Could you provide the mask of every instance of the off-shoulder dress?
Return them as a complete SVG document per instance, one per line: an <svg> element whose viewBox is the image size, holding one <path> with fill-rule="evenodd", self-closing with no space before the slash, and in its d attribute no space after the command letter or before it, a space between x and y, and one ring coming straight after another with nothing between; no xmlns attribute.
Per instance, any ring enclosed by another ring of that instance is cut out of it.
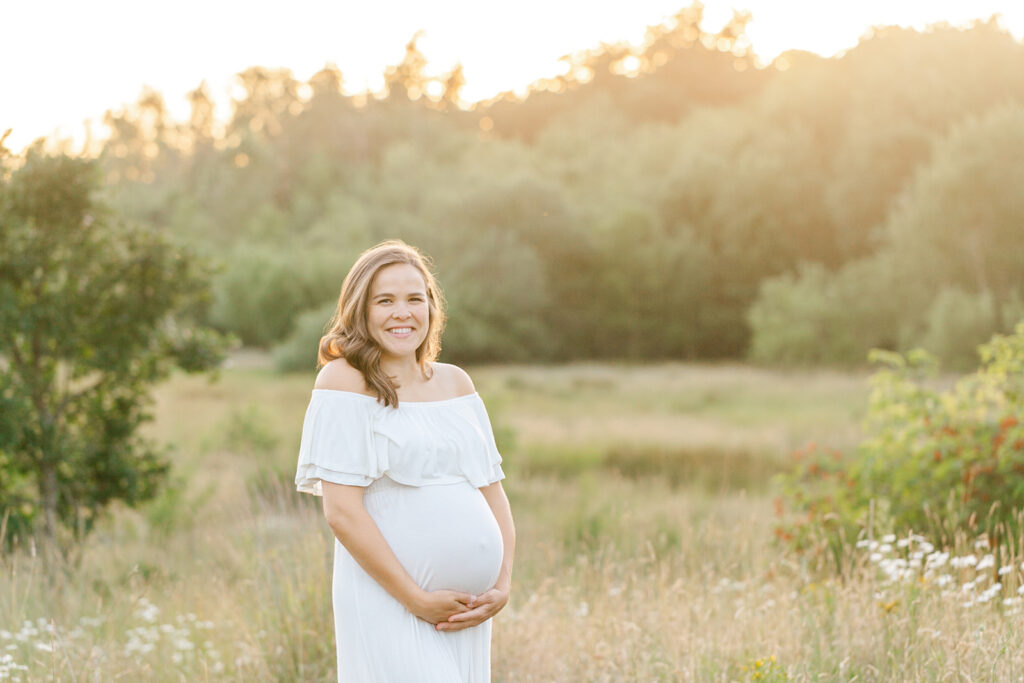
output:
<svg viewBox="0 0 1024 683"><path fill-rule="evenodd" d="M366 487L363 503L398 559L418 585L426 590L449 589L478 594L490 589L498 578L503 552L501 532L494 516L479 488L503 479L500 457L485 407L478 393L437 401L400 403L397 408L382 405L374 397L346 391L314 389L304 419L296 478L297 490L322 496L322 481ZM334 540L333 604L339 681L475 682L489 681L491 620L459 631L441 632L409 612L360 567L342 544Z"/></svg>

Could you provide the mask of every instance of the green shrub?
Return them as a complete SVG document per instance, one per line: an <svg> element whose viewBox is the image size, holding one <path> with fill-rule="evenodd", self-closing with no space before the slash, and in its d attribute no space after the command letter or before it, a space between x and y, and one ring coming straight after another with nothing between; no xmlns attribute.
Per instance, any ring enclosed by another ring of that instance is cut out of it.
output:
<svg viewBox="0 0 1024 683"><path fill-rule="evenodd" d="M282 372L315 371L317 363L318 344L337 305L335 301L330 301L317 308L303 313L298 316L291 332L282 342L273 348L273 357L276 368Z"/></svg>
<svg viewBox="0 0 1024 683"><path fill-rule="evenodd" d="M957 534L1013 528L1016 511L1024 506L1024 321L1011 336L998 335L979 348L982 364L976 372L961 378L950 390L933 389L936 358L921 349L905 354L874 351L871 358L885 366L871 378L873 387L864 426L865 437L852 454L809 446L794 454L795 468L782 479L790 505L797 514L778 528L779 535L801 547L830 548L839 563L849 541L863 530L879 529L922 532L942 543L951 543Z"/></svg>
<svg viewBox="0 0 1024 683"><path fill-rule="evenodd" d="M757 299L748 311L748 320L753 333L749 356L755 361L795 365L808 364L861 364L870 349L878 347L890 349L898 348L904 309L907 304L905 291L898 297L891 296L899 277L891 267L888 259L877 257L851 262L834 274L815 262L801 265L797 274L784 274L763 282Z"/></svg>
<svg viewBox="0 0 1024 683"><path fill-rule="evenodd" d="M309 250L283 251L270 247L243 246L234 250L228 258L227 266L214 282L214 297L210 314L212 325L237 334L245 345L269 347L285 338L292 330L298 315L332 296L336 297L351 260L346 257Z"/></svg>
<svg viewBox="0 0 1024 683"><path fill-rule="evenodd" d="M990 293L972 294L957 288L947 288L939 292L928 311L927 318L927 328L922 345L941 359L944 365L953 369L964 371L976 366L978 361L977 345L998 331L995 306Z"/></svg>

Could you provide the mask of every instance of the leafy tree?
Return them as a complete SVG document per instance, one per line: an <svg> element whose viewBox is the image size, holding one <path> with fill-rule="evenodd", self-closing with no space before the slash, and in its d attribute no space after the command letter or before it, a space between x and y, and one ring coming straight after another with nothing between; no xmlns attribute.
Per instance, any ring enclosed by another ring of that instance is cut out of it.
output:
<svg viewBox="0 0 1024 683"><path fill-rule="evenodd" d="M857 257L879 247L880 228L919 166L928 162L934 141L967 116L980 114L1005 101L1024 99L1024 81L1018 76L1024 58L1024 46L992 21L978 23L967 30L945 26L934 26L926 33L895 27L878 28L824 75L832 82L821 84L819 91L826 99L845 108L842 125L833 127L834 178L827 193L848 257Z"/></svg>
<svg viewBox="0 0 1024 683"><path fill-rule="evenodd" d="M222 330L234 332L247 345L269 347L285 338L292 330L297 314L336 297L345 273L345 266L356 258L350 253L322 253L311 250L276 251L266 247L243 246L233 251L229 262L213 283L209 319L210 324Z"/></svg>
<svg viewBox="0 0 1024 683"><path fill-rule="evenodd" d="M891 250L901 266L916 279L936 289L952 284L972 293L990 293L994 299L997 328L1003 331L1015 322L1003 314L1003 307L1021 292L1021 284L1024 280L1024 232L1021 228L1024 217L1024 164L1024 103L996 107L984 115L967 119L936 144L930 162L920 169L886 226Z"/></svg>
<svg viewBox="0 0 1024 683"><path fill-rule="evenodd" d="M214 367L221 359L226 339L190 322L206 303L205 271L193 256L150 229L128 227L95 198L100 178L95 162L29 151L22 165L0 184L0 437L0 502L13 532L40 531L51 544L87 533L105 506L118 499L132 505L153 496L169 467L157 446L139 437L138 426L149 418L149 386L176 366L192 372Z"/></svg>
<svg viewBox="0 0 1024 683"><path fill-rule="evenodd" d="M593 330L596 355L603 357L643 359L695 358L699 347L701 314L706 314L704 307L709 280L708 264L711 260L706 246L698 241L691 231L679 230L670 235L652 214L641 210L622 212L597 238L599 261L594 280L596 294L591 312L602 321Z"/></svg>

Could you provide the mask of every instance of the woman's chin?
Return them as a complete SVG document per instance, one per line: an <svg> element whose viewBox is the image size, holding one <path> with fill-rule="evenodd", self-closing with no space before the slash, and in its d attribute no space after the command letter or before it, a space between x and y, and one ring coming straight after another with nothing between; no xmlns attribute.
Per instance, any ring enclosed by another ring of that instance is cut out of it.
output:
<svg viewBox="0 0 1024 683"><path fill-rule="evenodd" d="M415 358L417 349L423 340L411 340L407 343L397 343L393 341L381 345L382 352L382 356L389 359L396 360L410 358Z"/></svg>

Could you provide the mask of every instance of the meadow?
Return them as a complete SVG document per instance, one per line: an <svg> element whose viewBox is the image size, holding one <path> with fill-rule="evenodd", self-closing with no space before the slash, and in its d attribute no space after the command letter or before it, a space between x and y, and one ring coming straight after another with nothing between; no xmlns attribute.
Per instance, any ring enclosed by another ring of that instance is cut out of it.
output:
<svg viewBox="0 0 1024 683"><path fill-rule="evenodd" d="M517 528L518 546L511 602L495 621L492 659L494 681L1017 680L1024 672L1024 648L1020 644L1021 543L998 560L972 538L945 552L917 536L850 539L854 565L840 575L823 567L820 558L796 553L776 539L777 505L772 475L785 468L791 452L809 443L846 450L856 444L868 392L867 373L765 370L745 364L670 364L469 367L495 425ZM238 354L213 380L179 374L157 388L149 436L168 446L174 470L161 496L139 509L117 508L65 565L47 567L29 546L0 558L0 681L331 681L335 676L330 593L332 540L315 499L295 493L291 478L312 374L275 375L263 354Z"/></svg>

